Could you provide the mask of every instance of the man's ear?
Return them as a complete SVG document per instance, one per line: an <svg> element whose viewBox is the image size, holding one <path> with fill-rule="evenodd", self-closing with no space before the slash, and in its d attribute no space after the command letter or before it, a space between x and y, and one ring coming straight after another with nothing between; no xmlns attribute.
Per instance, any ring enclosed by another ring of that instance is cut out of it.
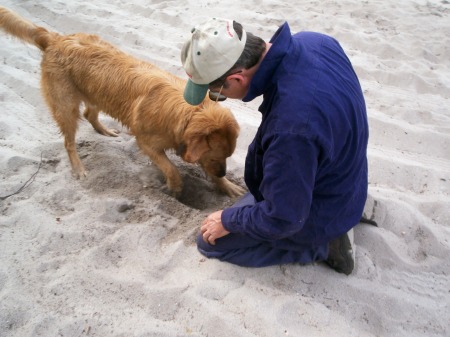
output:
<svg viewBox="0 0 450 337"><path fill-rule="evenodd" d="M243 83L246 79L246 77L244 76L242 72L234 74L233 74L227 77L227 80L234 80L240 82L238 83Z"/></svg>
<svg viewBox="0 0 450 337"><path fill-rule="evenodd" d="M186 140L186 147L184 153L181 158L187 162L192 163L196 162L200 159L203 154L209 150L209 146L207 140L207 135L196 135Z"/></svg>

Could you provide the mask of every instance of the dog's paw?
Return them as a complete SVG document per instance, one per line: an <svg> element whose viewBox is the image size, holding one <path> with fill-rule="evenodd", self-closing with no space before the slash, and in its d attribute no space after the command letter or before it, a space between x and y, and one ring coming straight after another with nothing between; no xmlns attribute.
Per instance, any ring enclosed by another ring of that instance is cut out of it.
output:
<svg viewBox="0 0 450 337"><path fill-rule="evenodd" d="M181 187L179 188L173 189L175 188L170 188L167 184L163 184L165 185L161 186L161 191L166 194L176 199L180 199L182 193L182 189Z"/></svg>
<svg viewBox="0 0 450 337"><path fill-rule="evenodd" d="M227 189L224 192L231 198L243 196L242 195L247 192L246 191L243 187L240 186L230 182L231 186L230 184Z"/></svg>
<svg viewBox="0 0 450 337"><path fill-rule="evenodd" d="M244 194L246 191L244 188L230 181L224 177L223 178L219 178L213 179L219 189L230 197L233 198L238 197Z"/></svg>
<svg viewBox="0 0 450 337"><path fill-rule="evenodd" d="M120 133L120 131L116 129L107 129L105 128L103 135L108 136L114 137L118 137Z"/></svg>
<svg viewBox="0 0 450 337"><path fill-rule="evenodd" d="M112 129L107 128L100 124L93 127L99 134L106 136L114 137L118 137L120 131L116 129Z"/></svg>
<svg viewBox="0 0 450 337"><path fill-rule="evenodd" d="M88 173L88 171L83 168L82 169L72 170L72 175L75 179L79 179L81 180L87 177Z"/></svg>

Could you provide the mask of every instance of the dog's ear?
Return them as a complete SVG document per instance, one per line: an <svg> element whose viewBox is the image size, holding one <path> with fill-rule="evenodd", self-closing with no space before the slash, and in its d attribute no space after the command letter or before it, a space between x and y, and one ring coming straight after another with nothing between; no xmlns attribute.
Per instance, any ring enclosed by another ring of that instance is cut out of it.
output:
<svg viewBox="0 0 450 337"><path fill-rule="evenodd" d="M183 160L193 163L199 160L210 148L208 141L209 135L218 130L220 127L214 116L214 111L210 112L202 110L195 113L190 119L183 136L183 141L186 146L184 155L182 156Z"/></svg>
<svg viewBox="0 0 450 337"><path fill-rule="evenodd" d="M186 145L184 149L185 150L181 157L187 162L193 163L198 161L204 153L208 151L209 147L207 139L207 134L197 134L193 136L186 139Z"/></svg>

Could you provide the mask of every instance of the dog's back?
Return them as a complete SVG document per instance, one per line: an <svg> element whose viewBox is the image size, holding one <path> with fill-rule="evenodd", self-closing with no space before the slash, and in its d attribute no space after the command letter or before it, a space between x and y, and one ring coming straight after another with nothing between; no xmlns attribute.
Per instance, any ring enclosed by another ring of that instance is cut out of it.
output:
<svg viewBox="0 0 450 337"><path fill-rule="evenodd" d="M42 73L44 77L51 76L52 80L47 82L56 83L61 79L70 77L70 82L74 84L74 88L79 92L81 100L98 108L119 121L128 127L133 127L130 123L128 111L133 108L132 104L141 96L152 92L156 94L164 86L169 88L180 81L173 78L174 76L148 63L144 62L124 53L97 36L80 33L71 35L60 36L53 41L44 52L42 64ZM184 85L182 81L178 85L179 89ZM61 90L58 85L54 90Z"/></svg>

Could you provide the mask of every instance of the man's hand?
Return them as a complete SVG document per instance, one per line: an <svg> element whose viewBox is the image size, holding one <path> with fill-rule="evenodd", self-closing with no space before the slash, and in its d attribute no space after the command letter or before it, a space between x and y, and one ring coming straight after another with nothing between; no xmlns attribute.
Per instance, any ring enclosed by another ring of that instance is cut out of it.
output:
<svg viewBox="0 0 450 337"><path fill-rule="evenodd" d="M215 246L215 240L229 234L230 233L223 226L221 219L222 210L209 214L203 222L201 228L202 237L205 242Z"/></svg>

